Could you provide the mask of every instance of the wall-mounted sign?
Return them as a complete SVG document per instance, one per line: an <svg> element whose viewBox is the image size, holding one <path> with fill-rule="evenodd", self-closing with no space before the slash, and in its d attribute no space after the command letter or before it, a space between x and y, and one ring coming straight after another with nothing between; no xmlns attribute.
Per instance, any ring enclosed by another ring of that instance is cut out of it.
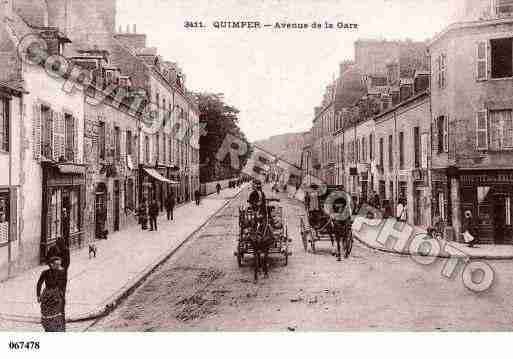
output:
<svg viewBox="0 0 513 359"><path fill-rule="evenodd" d="M86 167L73 164L62 164L58 165L59 172L63 174L85 174L85 168Z"/></svg>

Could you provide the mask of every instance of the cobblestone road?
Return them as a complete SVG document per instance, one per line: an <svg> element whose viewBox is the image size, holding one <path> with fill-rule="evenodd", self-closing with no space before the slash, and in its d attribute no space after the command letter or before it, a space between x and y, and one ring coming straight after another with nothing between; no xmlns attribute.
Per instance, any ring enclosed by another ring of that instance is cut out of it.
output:
<svg viewBox="0 0 513 359"><path fill-rule="evenodd" d="M464 287L458 274L453 280L441 277L442 259L432 266L421 266L407 257L381 253L356 245L349 259L338 262L331 256L329 243L321 243L319 252L315 254L304 252L298 229L299 217L303 213L300 203L282 197L282 205L286 208L293 253L286 268L278 257L273 263L269 278L254 284L250 265L239 269L233 254L236 241L238 207L248 194L244 194L223 211L173 258L165 264L115 311L89 328L95 331L203 331L224 330L235 331L296 330L300 331L327 330L509 330L512 322L513 287L512 262L491 262L497 274L496 284L488 292L477 295Z"/></svg>

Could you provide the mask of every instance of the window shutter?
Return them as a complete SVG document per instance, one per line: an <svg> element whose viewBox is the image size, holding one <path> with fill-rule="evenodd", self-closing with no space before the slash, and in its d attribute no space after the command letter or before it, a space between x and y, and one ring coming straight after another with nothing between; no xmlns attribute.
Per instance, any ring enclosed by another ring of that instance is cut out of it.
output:
<svg viewBox="0 0 513 359"><path fill-rule="evenodd" d="M443 132L443 150L444 152L448 152L449 150L449 120L447 116L444 116L443 119L443 127L444 125Z"/></svg>
<svg viewBox="0 0 513 359"><path fill-rule="evenodd" d="M496 151L501 149L501 117L499 111L491 111L489 114L489 122L488 126L490 133L490 141L489 148Z"/></svg>
<svg viewBox="0 0 513 359"><path fill-rule="evenodd" d="M488 43L485 41L481 41L477 43L477 80L480 81L487 80L488 74Z"/></svg>
<svg viewBox="0 0 513 359"><path fill-rule="evenodd" d="M114 155L115 141L113 134L113 124L105 122L106 134L106 140L105 138L106 146L106 158L108 159L109 163L113 163L114 159Z"/></svg>
<svg viewBox="0 0 513 359"><path fill-rule="evenodd" d="M437 58L437 82L438 88L440 88L442 87L441 80L441 56L440 54Z"/></svg>
<svg viewBox="0 0 513 359"><path fill-rule="evenodd" d="M53 157L55 161L59 161L60 157L65 155L65 122L63 113L52 112L54 126L53 147Z"/></svg>
<svg viewBox="0 0 513 359"><path fill-rule="evenodd" d="M126 151L127 135L127 131L125 131L120 128L120 134L119 132L120 138L120 161L122 164L126 164L127 162L126 158L127 154Z"/></svg>
<svg viewBox="0 0 513 359"><path fill-rule="evenodd" d="M505 111L503 119L503 142L504 148L509 148L507 149L513 148L513 125L512 110L507 110L509 111Z"/></svg>
<svg viewBox="0 0 513 359"><path fill-rule="evenodd" d="M40 160L41 156L41 105L36 103L33 107L33 121L32 125L33 127L32 131L33 137L33 158L38 161Z"/></svg>
<svg viewBox="0 0 513 359"><path fill-rule="evenodd" d="M442 153L443 151L443 136L444 118L443 116L439 116L436 120L436 129L437 133L436 140L436 145L437 153Z"/></svg>
<svg viewBox="0 0 513 359"><path fill-rule="evenodd" d="M59 157L59 145L58 147L59 141L59 121L60 123L58 113L51 111L53 129L52 134L52 157L54 161L58 161Z"/></svg>
<svg viewBox="0 0 513 359"><path fill-rule="evenodd" d="M10 204L9 212L10 210L9 216L10 226L9 241L15 241L19 238L17 238L18 232L18 226L17 222L18 218L17 209L17 188L10 188L9 192L9 206Z"/></svg>
<svg viewBox="0 0 513 359"><path fill-rule="evenodd" d="M487 110L477 112L476 120L476 146L478 150L488 150L488 121Z"/></svg>
<svg viewBox="0 0 513 359"><path fill-rule="evenodd" d="M74 142L74 146L73 151L74 155L73 157L74 163L81 163L79 155L79 130L78 132L79 126L79 122L77 118L73 117L73 130Z"/></svg>

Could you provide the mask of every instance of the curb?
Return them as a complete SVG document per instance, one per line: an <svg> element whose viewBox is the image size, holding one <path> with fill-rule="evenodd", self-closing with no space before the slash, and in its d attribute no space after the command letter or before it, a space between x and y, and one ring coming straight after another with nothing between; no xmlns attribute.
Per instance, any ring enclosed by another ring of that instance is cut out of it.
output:
<svg viewBox="0 0 513 359"><path fill-rule="evenodd" d="M243 189L242 187L238 192L231 197L226 198L226 203L213 213L200 225L192 232L187 236L174 248L169 252L164 254L155 262L150 264L144 269L131 281L124 285L121 289L114 293L102 304L103 308L66 319L66 323L76 323L80 322L100 319L109 314L117 307L131 294L153 273L193 237L200 231L210 223L212 219L236 199L240 196ZM0 318L9 321L36 324L40 324L41 321L39 317L30 316L12 315L0 313Z"/></svg>
<svg viewBox="0 0 513 359"><path fill-rule="evenodd" d="M214 217L222 211L238 197L242 191L242 189L227 200L227 202L211 215L199 226L190 234L176 247L169 252L160 257L156 262L147 266L136 279L130 282L117 292L112 295L108 303L105 304L105 308L93 313L87 317L75 318L65 321L69 323L93 320L98 320L112 312L117 307L131 294L139 287L143 284L144 281L181 248L193 237L200 231L209 224ZM94 325L95 323L90 324Z"/></svg>
<svg viewBox="0 0 513 359"><path fill-rule="evenodd" d="M455 258L466 258L472 260L513 260L513 255L498 256L496 255L473 255L469 254L463 255L453 255L445 253L442 253L435 256L429 254L428 257L435 257L444 259ZM416 255L408 252L399 252L392 249L381 247L377 247L373 246L360 238L361 236L353 231L353 236L359 243L368 248L374 250L385 253L398 255L399 256L412 256Z"/></svg>

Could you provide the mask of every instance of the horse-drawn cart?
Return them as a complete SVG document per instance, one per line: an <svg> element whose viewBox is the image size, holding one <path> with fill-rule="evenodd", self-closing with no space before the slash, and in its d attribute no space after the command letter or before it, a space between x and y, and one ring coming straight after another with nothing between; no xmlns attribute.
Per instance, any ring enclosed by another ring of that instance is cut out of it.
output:
<svg viewBox="0 0 513 359"><path fill-rule="evenodd" d="M260 254L264 255L264 269L266 272L267 258L268 254L275 254L283 256L284 261L284 265L288 265L288 258L290 254L289 247L289 242L287 226L285 222L284 209L280 205L270 204L273 202L279 202L279 199L268 199L264 210L255 209L250 207L245 208L243 207L239 208L239 234L236 251L234 252L239 266L243 265L245 257L251 255L255 261L255 272L260 265Z"/></svg>
<svg viewBox="0 0 513 359"><path fill-rule="evenodd" d="M329 204L333 209L330 215L326 209L326 201L334 192L339 189L335 186L327 186L325 191L321 196L314 191L310 194L311 198L306 207L307 217L300 217L300 231L305 251L307 251L309 244L313 253L316 253L316 242L329 241L332 246L337 245L335 254L340 261L342 253L346 259L350 255L353 244L352 230L351 209L351 203L349 197L340 192L342 195L330 197L334 202Z"/></svg>

